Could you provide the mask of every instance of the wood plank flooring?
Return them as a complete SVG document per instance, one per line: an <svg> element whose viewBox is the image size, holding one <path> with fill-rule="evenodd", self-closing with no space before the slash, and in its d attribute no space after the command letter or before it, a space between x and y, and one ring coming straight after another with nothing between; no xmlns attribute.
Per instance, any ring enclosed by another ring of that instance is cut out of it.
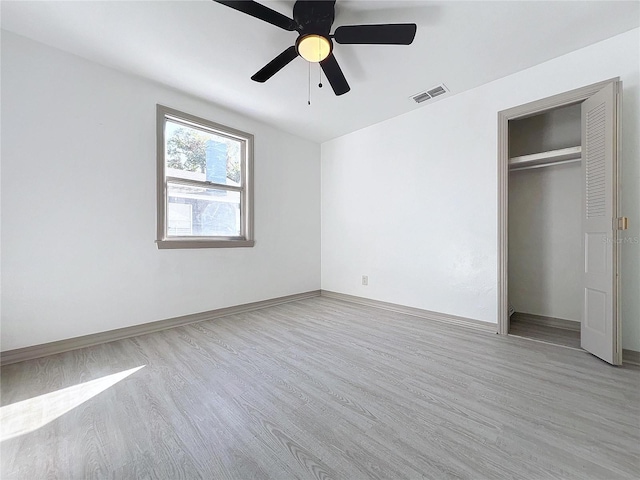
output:
<svg viewBox="0 0 640 480"><path fill-rule="evenodd" d="M2 406L13 405L11 426L20 425L21 416L30 417L29 431L1 442L2 479L67 479L348 479L637 479L640 475L640 368L612 367L584 352L490 334L336 300L319 297L2 367ZM78 404L79 392L100 385L122 372L128 375L77 405L65 392L74 392ZM27 408L40 394L39 411Z"/></svg>
<svg viewBox="0 0 640 480"><path fill-rule="evenodd" d="M510 321L509 330L509 334L542 341L574 348L581 348L580 337L580 331L561 328L529 322L526 314L521 314L517 312L512 315Z"/></svg>

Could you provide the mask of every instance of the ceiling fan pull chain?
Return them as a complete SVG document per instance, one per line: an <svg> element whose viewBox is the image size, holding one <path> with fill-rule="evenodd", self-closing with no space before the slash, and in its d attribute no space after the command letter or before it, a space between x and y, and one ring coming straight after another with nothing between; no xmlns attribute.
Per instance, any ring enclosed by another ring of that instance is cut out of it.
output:
<svg viewBox="0 0 640 480"><path fill-rule="evenodd" d="M318 87L321 88L323 87L322 80L322 69L320 65L320 63L318 63L319 73L319 82Z"/></svg>
<svg viewBox="0 0 640 480"><path fill-rule="evenodd" d="M311 92L310 83L311 85L310 73L311 63L308 63L308 105L310 105L310 90Z"/></svg>

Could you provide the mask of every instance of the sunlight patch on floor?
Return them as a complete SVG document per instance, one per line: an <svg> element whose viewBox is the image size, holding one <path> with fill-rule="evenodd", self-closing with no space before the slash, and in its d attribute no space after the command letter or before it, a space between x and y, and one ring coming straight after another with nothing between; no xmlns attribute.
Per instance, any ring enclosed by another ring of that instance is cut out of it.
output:
<svg viewBox="0 0 640 480"><path fill-rule="evenodd" d="M144 367L145 365L106 376L8 405L0 408L0 441L2 441L35 431L78 406Z"/></svg>

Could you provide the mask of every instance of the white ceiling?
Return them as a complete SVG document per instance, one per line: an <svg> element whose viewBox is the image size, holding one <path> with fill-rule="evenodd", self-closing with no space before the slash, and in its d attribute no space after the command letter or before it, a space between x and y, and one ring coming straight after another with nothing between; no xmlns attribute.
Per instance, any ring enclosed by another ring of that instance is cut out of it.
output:
<svg viewBox="0 0 640 480"><path fill-rule="evenodd" d="M334 27L350 24L414 22L418 25L416 40L409 46L336 45L334 52L352 89L340 98L335 96L325 80L325 88L317 89L319 66L312 65L311 107L307 105L308 64L299 57L264 84L252 82L249 77L296 40L296 35L209 0L185 1L56 1L36 2L3 0L1 4L1 24L4 29L115 68L149 78L266 122L286 131L320 142L345 134L417 108L429 108L428 103L420 106L409 100L410 96L442 82L456 94L634 28L640 24L639 1L454 2L337 0ZM261 2L291 18L294 1Z"/></svg>

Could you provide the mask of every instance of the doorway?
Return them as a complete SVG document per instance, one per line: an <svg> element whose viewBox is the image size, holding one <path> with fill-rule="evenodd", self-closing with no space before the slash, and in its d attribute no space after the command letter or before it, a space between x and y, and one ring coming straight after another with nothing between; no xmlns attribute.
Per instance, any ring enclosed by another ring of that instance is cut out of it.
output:
<svg viewBox="0 0 640 480"><path fill-rule="evenodd" d="M621 84L616 78L500 112L498 161L499 205L498 235L499 281L498 333L526 336L543 341L582 348L612 364L621 364L622 358L620 321L618 315L618 277L619 257L617 248L618 186L619 107ZM543 134L523 135L537 126L546 126ZM550 281L540 281L545 275Z"/></svg>

